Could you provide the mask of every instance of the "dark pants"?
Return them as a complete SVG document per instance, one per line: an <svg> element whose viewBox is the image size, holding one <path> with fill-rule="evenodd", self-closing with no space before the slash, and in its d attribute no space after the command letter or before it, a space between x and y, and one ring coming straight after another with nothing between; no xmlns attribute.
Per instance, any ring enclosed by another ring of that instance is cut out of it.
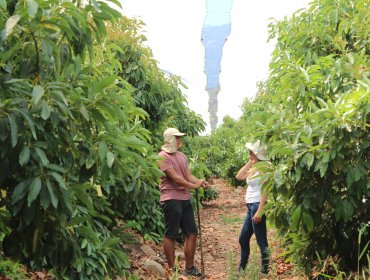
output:
<svg viewBox="0 0 370 280"><path fill-rule="evenodd" d="M250 251L250 239L254 233L256 237L257 243L260 249L262 261L262 267L261 271L264 273L268 272L269 261L268 244L267 238L266 217L267 216L263 215L261 222L257 224L254 223L252 219L258 208L259 202L255 203L247 203L247 207L248 211L241 231L239 239L239 243L241 248L241 257L240 261L239 270L244 270L248 262Z"/></svg>
<svg viewBox="0 0 370 280"><path fill-rule="evenodd" d="M160 203L164 212L165 228L165 236L176 240L180 227L186 236L190 234L198 234L197 229L195 221L194 212L190 200L168 200Z"/></svg>

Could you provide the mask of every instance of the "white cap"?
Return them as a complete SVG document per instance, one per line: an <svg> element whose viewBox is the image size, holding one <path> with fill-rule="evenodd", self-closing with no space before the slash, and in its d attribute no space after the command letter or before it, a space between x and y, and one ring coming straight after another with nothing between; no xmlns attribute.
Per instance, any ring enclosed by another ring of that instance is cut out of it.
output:
<svg viewBox="0 0 370 280"><path fill-rule="evenodd" d="M185 133L183 133L178 130L179 129L173 128L168 128L164 131L163 135L164 139L164 145L162 146L162 150L168 153L173 153L177 151L177 147L176 136L183 136L187 134Z"/></svg>
<svg viewBox="0 0 370 280"><path fill-rule="evenodd" d="M257 140L254 144L250 143L251 142L246 143L245 147L249 150L253 152L259 160L269 160L267 153L267 149L266 146L261 146L260 141L261 140Z"/></svg>
<svg viewBox="0 0 370 280"><path fill-rule="evenodd" d="M183 133L178 130L179 129L173 128L167 128L164 132L163 136L165 141L170 137L175 136L183 136L187 134L185 133Z"/></svg>

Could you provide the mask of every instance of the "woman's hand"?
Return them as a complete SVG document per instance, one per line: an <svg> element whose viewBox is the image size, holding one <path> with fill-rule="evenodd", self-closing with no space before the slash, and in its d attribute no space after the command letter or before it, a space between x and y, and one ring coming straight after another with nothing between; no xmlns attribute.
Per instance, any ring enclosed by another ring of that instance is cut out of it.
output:
<svg viewBox="0 0 370 280"><path fill-rule="evenodd" d="M252 219L256 225L257 224L260 223L262 219L262 214L261 216L258 210L253 217Z"/></svg>
<svg viewBox="0 0 370 280"><path fill-rule="evenodd" d="M250 157L248 163L253 164L257 162L258 161L256 157Z"/></svg>
<svg viewBox="0 0 370 280"><path fill-rule="evenodd" d="M253 165L256 161L257 160L253 159L250 158L248 162L239 170L236 176L236 179L240 180L244 180L247 179L250 174L249 175L249 170L251 169Z"/></svg>

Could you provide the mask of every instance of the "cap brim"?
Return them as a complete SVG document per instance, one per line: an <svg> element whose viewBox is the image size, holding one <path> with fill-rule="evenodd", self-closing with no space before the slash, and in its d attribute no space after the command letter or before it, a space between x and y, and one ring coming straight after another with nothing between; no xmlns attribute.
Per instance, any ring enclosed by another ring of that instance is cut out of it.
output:
<svg viewBox="0 0 370 280"><path fill-rule="evenodd" d="M176 136L183 136L187 134L185 133L176 133L172 135Z"/></svg>
<svg viewBox="0 0 370 280"><path fill-rule="evenodd" d="M253 144L249 142L245 144L245 146L248 150L252 150Z"/></svg>
<svg viewBox="0 0 370 280"><path fill-rule="evenodd" d="M267 156L259 154L260 155L256 155L259 160L266 161L270 159L267 157Z"/></svg>

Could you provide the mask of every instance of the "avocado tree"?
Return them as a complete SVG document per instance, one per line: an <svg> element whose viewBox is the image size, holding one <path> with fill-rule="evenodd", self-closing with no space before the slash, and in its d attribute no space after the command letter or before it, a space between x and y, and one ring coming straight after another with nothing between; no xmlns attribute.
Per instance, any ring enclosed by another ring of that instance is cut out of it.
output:
<svg viewBox="0 0 370 280"><path fill-rule="evenodd" d="M2 245L5 254L35 269L48 268L56 275L92 279L98 279L115 274L123 274L129 266L127 254L122 250L120 243L125 241L122 230L116 226L116 219L129 220L124 211L117 211L117 205L123 201L126 206L134 210L141 207L141 201L136 199L138 195L129 197L128 192L158 198L158 192L155 188L161 173L157 166L157 152L151 143L151 134L142 124L149 114L139 106L133 93L135 88L118 73L124 68L117 56L119 47L107 39L107 25L114 26L120 22L121 14L110 6L107 2L119 5L118 1L92 1L20 0L16 1L0 1L0 150L1 167L0 182L0 221ZM157 221L157 226L148 227L160 232L161 223ZM160 209L148 203L145 208ZM154 222L148 218L144 225ZM153 219L159 218L158 212Z"/></svg>
<svg viewBox="0 0 370 280"><path fill-rule="evenodd" d="M370 162L369 114L370 108L370 23L370 2L361 0L346 1L316 0L312 2L309 9L296 12L291 18L270 24L270 37L277 37L277 45L272 55L269 78L261 89L255 101L244 105L244 120L249 123L249 128L256 131L255 136L262 139L268 144L270 157L276 168L268 174L270 180L268 186L273 202L269 204L269 217L290 242L289 251L292 257L310 269L313 259L337 256L343 268L352 269L366 261L366 257L360 253L366 244L358 241L360 230L366 228L361 234L363 241L369 239L368 219L370 212L368 197L370 186L369 176Z"/></svg>

